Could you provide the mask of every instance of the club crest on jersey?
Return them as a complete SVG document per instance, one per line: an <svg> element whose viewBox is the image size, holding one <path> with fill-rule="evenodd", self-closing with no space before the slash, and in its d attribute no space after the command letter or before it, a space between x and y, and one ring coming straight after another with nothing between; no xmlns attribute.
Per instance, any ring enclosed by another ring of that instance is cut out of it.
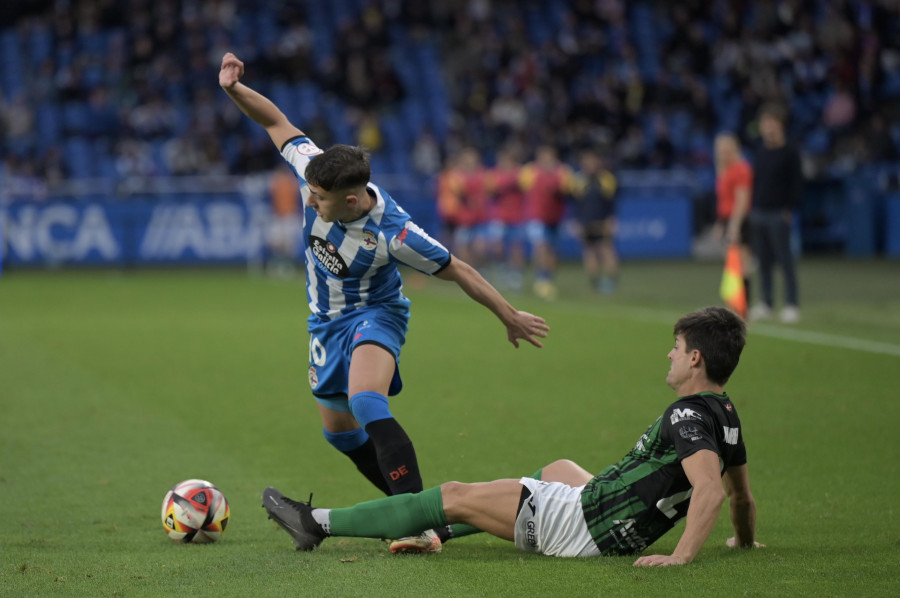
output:
<svg viewBox="0 0 900 598"><path fill-rule="evenodd" d="M334 244L322 238L310 234L309 239L309 245L315 258L319 263L319 265L332 274L342 279L346 278L349 274L349 269Z"/></svg>
<svg viewBox="0 0 900 598"><path fill-rule="evenodd" d="M310 366L308 372L310 388L314 389L318 386L318 382L319 382L316 369L315 367Z"/></svg>
<svg viewBox="0 0 900 598"><path fill-rule="evenodd" d="M377 246L377 239L376 234L369 230L363 231L362 239L361 243L363 248L367 250L374 250Z"/></svg>

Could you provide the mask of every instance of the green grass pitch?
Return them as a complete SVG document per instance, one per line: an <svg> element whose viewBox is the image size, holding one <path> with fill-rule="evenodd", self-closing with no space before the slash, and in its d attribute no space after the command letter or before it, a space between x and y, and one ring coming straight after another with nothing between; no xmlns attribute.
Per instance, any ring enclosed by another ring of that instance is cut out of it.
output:
<svg viewBox="0 0 900 598"><path fill-rule="evenodd" d="M626 596L649 595L686 596L890 596L900 591L900 439L900 263L804 260L801 264L802 321L799 325L753 324L742 362L728 388L743 417L763 550L738 553L723 547L731 532L726 506L709 541L692 566L664 569L634 569L631 558L568 560L526 555L508 543L481 534L449 543L439 556L393 558L377 540L331 539L316 553L296 553L286 535L265 519L258 495L270 484L300 499L313 492L318 506L342 506L378 496L350 464L325 443L306 379L305 299L302 280L276 281L235 271L198 271L3 273L0 289L0 596ZM572 458L594 471L620 458L674 397L664 383L673 322L685 311L716 302L720 267L713 263L625 263L617 296L591 296L578 269L569 265L561 275L562 299L544 304L527 293L512 299L519 307L545 316L553 329L542 350L527 346L514 350L494 317L449 284L409 275L406 289L413 302L413 318L401 364L406 389L391 406L415 442L427 487L451 479L475 481L528 474L556 458ZM175 482L194 477L209 479L225 491L233 512L224 540L214 545L178 545L167 539L159 521L162 496ZM683 523L650 550L669 552L678 540Z"/></svg>

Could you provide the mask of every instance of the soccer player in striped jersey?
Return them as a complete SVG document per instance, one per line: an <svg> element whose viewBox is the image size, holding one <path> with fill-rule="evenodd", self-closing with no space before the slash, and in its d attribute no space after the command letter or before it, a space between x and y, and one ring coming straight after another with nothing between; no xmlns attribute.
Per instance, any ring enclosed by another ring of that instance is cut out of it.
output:
<svg viewBox="0 0 900 598"><path fill-rule="evenodd" d="M419 228L385 190L371 183L368 157L363 149L339 144L323 152L269 100L238 81L244 73L243 63L231 52L224 55L219 76L220 86L247 116L264 127L299 179L304 207L303 217L308 303L312 313L307 322L310 335L308 378L322 419L324 436L335 448L348 456L367 479L388 495L422 491L423 485L412 442L390 411L387 397L398 393L402 386L398 363L409 320L409 300L403 295L399 263L459 285L469 296L492 311L506 327L508 340L518 348L520 339L539 347L550 328L542 318L515 309L469 265L451 255L444 247ZM397 550L438 550L441 542L433 536L393 547Z"/></svg>
<svg viewBox="0 0 900 598"><path fill-rule="evenodd" d="M298 549L314 550L327 536L391 537L450 524L462 534L481 530L511 541L524 551L563 557L640 554L685 517L684 531L672 554L640 556L634 566L685 565L694 559L714 527L726 495L729 499L734 536L725 541L728 547L762 547L755 539L756 509L749 482L745 445L737 410L723 388L737 365L745 343L746 329L743 319L724 307L708 307L683 316L674 326L675 346L667 353L671 365L665 381L679 396L639 439L634 447L623 459L594 476L572 461L560 460L545 467L532 477L471 484L450 482L414 495L394 496L341 509L321 509L288 499L272 487L263 492L263 505L272 517L292 530Z"/></svg>

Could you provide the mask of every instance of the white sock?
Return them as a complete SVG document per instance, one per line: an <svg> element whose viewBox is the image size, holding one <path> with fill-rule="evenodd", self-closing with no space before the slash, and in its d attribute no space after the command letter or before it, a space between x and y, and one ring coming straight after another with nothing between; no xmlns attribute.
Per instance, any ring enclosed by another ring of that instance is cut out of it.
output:
<svg viewBox="0 0 900 598"><path fill-rule="evenodd" d="M330 529L330 509L318 508L314 508L311 513L314 519L322 528L325 533L329 535L331 534Z"/></svg>

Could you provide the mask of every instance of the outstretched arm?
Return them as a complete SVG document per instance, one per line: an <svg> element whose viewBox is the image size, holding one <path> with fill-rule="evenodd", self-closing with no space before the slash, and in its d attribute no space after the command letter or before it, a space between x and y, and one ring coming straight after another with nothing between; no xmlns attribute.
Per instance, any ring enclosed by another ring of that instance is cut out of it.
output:
<svg viewBox="0 0 900 598"><path fill-rule="evenodd" d="M693 560L708 537L717 519L721 506L725 499L725 495L720 475L718 456L713 450L702 449L682 461L682 466L693 488L687 513L685 529L672 555L650 555L641 557L635 561L634 566L662 566L687 564Z"/></svg>
<svg viewBox="0 0 900 598"><path fill-rule="evenodd" d="M266 129L276 147L280 150L286 141L294 137L302 136L303 132L293 125L275 104L262 95L239 82L244 73L244 64L233 54L229 52L223 56L221 68L219 75L219 84L244 114Z"/></svg>
<svg viewBox="0 0 900 598"><path fill-rule="evenodd" d="M534 337L545 337L550 329L544 319L526 312L516 310L502 295L471 266L453 255L448 266L437 274L438 278L455 282L467 295L492 311L506 327L509 341L518 349L518 339L522 339L540 348L543 344Z"/></svg>
<svg viewBox="0 0 900 598"><path fill-rule="evenodd" d="M735 535L727 540L726 545L732 548L747 548L754 547L759 548L765 546L755 540L756 510L755 501L750 490L747 464L728 468L724 474L725 487L729 498L731 518Z"/></svg>

